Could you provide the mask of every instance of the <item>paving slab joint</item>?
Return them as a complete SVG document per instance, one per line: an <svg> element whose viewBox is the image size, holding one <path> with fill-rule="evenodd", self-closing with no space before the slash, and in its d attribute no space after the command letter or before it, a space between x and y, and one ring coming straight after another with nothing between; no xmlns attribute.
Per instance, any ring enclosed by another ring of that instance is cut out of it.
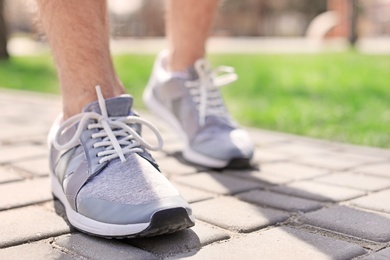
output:
<svg viewBox="0 0 390 260"><path fill-rule="evenodd" d="M389 244L387 243L376 242L361 238L352 236L338 232L325 229L319 227L306 224L299 226L298 228L314 234L318 234L327 237L334 239L343 241L359 245L367 251L377 251L387 246Z"/></svg>
<svg viewBox="0 0 390 260"><path fill-rule="evenodd" d="M53 200L51 199L44 199L46 200L42 200L37 203L38 202L24 203L26 204L17 205L9 207L4 208L0 208L0 213L3 212L7 211L12 210L23 208L30 206L42 206L40 205L51 201Z"/></svg>
<svg viewBox="0 0 390 260"><path fill-rule="evenodd" d="M353 258L353 260L368 259L372 259L370 258L368 258L372 255L381 251L382 250L387 249L385 248L390 248L389 246L390 246L390 245L389 245L382 247L378 249L373 250L369 250L366 254ZM385 258L371 258L373 259L383 259Z"/></svg>
<svg viewBox="0 0 390 260"><path fill-rule="evenodd" d="M89 259L85 257L78 254L77 253L70 250L66 248L59 246L61 245L56 244L56 238L52 238L52 241L50 241L50 244L52 248L61 252L67 255L69 255L78 259L84 260L88 260Z"/></svg>
<svg viewBox="0 0 390 260"><path fill-rule="evenodd" d="M389 212L384 210L371 209L359 206L352 203L350 202L354 200L352 198L351 200L343 202L344 203L339 203L340 206L346 206L350 208L352 208L358 210L369 212L375 214L381 213L384 214L389 214ZM379 191L376 191L368 194L373 194L381 192ZM355 199L361 198L366 196L361 196L363 197L358 197ZM386 190L388 189L383 189ZM383 191L382 189L381 191Z"/></svg>

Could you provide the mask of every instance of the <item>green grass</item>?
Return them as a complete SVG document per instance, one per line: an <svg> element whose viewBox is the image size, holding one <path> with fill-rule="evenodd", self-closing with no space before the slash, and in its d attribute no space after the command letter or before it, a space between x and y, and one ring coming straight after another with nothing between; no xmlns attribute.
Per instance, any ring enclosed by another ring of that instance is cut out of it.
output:
<svg viewBox="0 0 390 260"><path fill-rule="evenodd" d="M238 82L226 90L227 99L235 101L231 103L231 111L244 124L309 136L344 142L390 148L390 56L376 56L360 55L356 53L344 53L340 54L302 55L238 56L220 56L213 59L217 63L234 64L240 77Z"/></svg>
<svg viewBox="0 0 390 260"><path fill-rule="evenodd" d="M59 93L58 82L53 62L51 57L47 55L48 56L30 57L11 57L9 61L0 60L0 87L7 88L25 90L37 91L53 93Z"/></svg>
<svg viewBox="0 0 390 260"><path fill-rule="evenodd" d="M338 141L371 146L390 148L390 56L382 56L364 55L352 52L338 54L332 53L309 55L212 55L210 59L214 65L223 64L235 66L240 79L223 90L229 109L237 120L245 125ZM0 86L10 88L58 93L58 83L55 76L54 66L49 56L37 57L23 57L13 58L8 62L0 62ZM119 75L131 94L136 98L136 107L143 107L140 97L150 72L154 57L150 55L124 55L115 57L115 65Z"/></svg>

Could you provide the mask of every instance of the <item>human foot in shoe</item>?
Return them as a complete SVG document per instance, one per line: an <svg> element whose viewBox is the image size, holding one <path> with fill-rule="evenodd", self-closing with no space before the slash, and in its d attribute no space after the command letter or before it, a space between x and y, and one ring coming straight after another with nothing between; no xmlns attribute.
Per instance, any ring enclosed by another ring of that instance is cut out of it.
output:
<svg viewBox="0 0 390 260"><path fill-rule="evenodd" d="M86 106L81 113L68 119L62 123L60 116L54 124L49 135L51 176L53 193L64 205L68 219L71 225L84 232L102 237L131 237L150 236L173 232L193 226L194 220L190 206L179 194L171 184L159 171L157 165L147 150L159 149L163 143L156 128L147 121L137 116L131 109L133 100L128 94L105 100L97 87L99 100ZM141 137L141 125L148 127L156 134L159 143L156 147L151 145Z"/></svg>
<svg viewBox="0 0 390 260"><path fill-rule="evenodd" d="M197 60L193 66L183 73L172 73L166 70L166 60L167 52L162 52L157 58L148 84L144 92L143 99L149 109L163 119L182 137L186 145L183 151L183 156L187 161L212 168L237 167L248 167L254 151L254 145L246 131L239 129L228 113L221 96L219 88L236 80L237 76L230 67L220 67L215 70L211 70L209 63L203 59ZM224 72L224 75L217 75Z"/></svg>

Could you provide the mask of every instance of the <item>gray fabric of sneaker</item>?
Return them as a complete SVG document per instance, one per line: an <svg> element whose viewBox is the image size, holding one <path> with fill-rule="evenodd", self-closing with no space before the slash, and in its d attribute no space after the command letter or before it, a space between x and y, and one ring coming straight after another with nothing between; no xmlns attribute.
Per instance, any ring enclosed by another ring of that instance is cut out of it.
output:
<svg viewBox="0 0 390 260"><path fill-rule="evenodd" d="M208 167L217 168L226 167L233 160L249 160L253 157L254 145L246 131L239 129L237 125L228 114L218 88L236 80L237 76L230 67L220 67L212 71L209 64L204 58L196 61L193 67L189 68L186 76L174 74L167 71L164 63L168 52L164 51L156 58L153 71L143 95L144 102L150 110L166 121L182 138L185 142L186 146L183 151L183 157L188 161Z"/></svg>
<svg viewBox="0 0 390 260"><path fill-rule="evenodd" d="M190 206L179 194L171 184L159 171L157 165L146 149L158 149L162 144L158 131L148 122L140 118L131 110L132 104L132 98L128 95L104 100L99 89L98 91L99 101L91 103L85 107L82 113L71 118L62 123L60 117L54 124L49 135L50 148L50 164L52 172L52 182L53 194L64 204L69 222L74 226L82 231L100 236L111 237L120 237L149 236L179 230L194 225ZM141 137L141 125L146 126L156 133L159 143L157 147L152 146ZM171 217L172 221L160 218L168 217L170 209L176 212L176 217Z"/></svg>

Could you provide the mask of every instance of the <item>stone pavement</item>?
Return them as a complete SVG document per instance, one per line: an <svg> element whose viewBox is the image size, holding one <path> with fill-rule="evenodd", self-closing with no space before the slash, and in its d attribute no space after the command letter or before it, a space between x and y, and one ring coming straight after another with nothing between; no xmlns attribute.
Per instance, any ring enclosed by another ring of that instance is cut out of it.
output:
<svg viewBox="0 0 390 260"><path fill-rule="evenodd" d="M390 151L333 143L262 130L248 129L257 145L253 170L228 170L217 172L183 163L180 154L180 142L163 124L142 110L142 116L154 120L161 131L166 142L165 149L154 154L164 172L192 205L198 222L194 228L176 233L152 238L113 240L101 239L82 234L69 226L66 221L62 205L52 198L49 181L49 170L47 164L46 134L51 123L60 110L60 102L57 96L0 90L0 259L145 259L178 258L217 259L390 259Z"/></svg>
<svg viewBox="0 0 390 260"><path fill-rule="evenodd" d="M252 54L256 53L277 54L284 54L288 53L293 54L301 53L305 54L325 52L344 52L350 49L347 39L339 38L326 39L321 41L305 37L268 37L211 37L207 43L207 47L208 53L227 53ZM125 38L111 39L110 45L112 54L126 54L130 53L143 54L155 54L166 47L167 43L165 38L133 38L129 37ZM46 54L50 52L47 42L37 41L29 38L16 36L11 38L8 43L8 48L11 55L14 56L39 55ZM381 55L390 53L390 37L360 38L356 45L356 50L361 53L370 54L377 54Z"/></svg>

